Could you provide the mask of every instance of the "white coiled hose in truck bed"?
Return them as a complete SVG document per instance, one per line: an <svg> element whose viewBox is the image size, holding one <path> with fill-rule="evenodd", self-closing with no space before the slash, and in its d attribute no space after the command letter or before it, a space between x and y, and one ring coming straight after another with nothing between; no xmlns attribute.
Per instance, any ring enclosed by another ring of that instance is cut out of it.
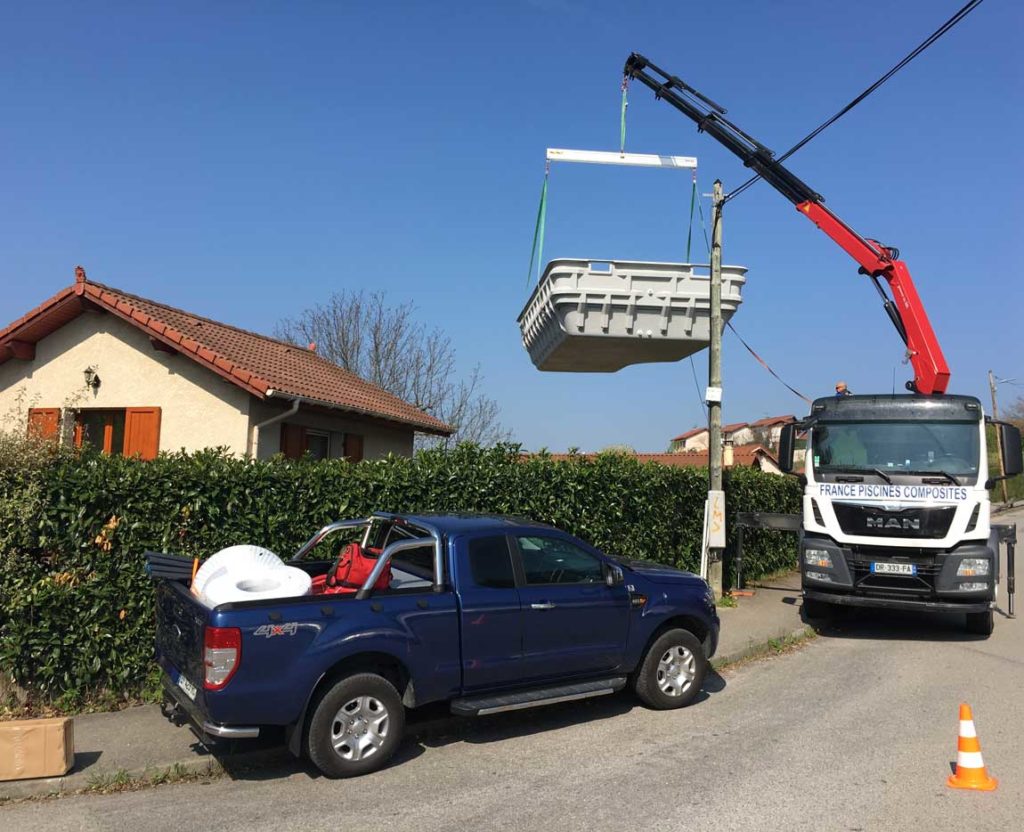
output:
<svg viewBox="0 0 1024 832"><path fill-rule="evenodd" d="M278 556L269 550L255 545L238 545L226 548L214 554L204 562L198 571L192 585L192 591L203 603L211 608L224 603L252 600L292 597L306 595L311 592L311 577L303 570L284 564Z"/></svg>

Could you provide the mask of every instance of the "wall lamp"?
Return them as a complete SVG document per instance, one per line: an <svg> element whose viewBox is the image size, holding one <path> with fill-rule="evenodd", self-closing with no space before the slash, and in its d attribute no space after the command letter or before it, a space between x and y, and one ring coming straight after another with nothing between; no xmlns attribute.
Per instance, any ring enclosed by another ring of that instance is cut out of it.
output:
<svg viewBox="0 0 1024 832"><path fill-rule="evenodd" d="M94 366L91 366L86 368L83 372L86 387L90 388L95 395L101 384L101 380Z"/></svg>

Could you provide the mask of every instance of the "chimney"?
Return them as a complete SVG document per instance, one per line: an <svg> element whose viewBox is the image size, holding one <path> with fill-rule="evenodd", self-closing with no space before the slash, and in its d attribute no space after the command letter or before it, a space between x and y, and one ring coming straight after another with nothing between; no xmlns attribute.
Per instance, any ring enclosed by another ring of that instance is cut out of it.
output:
<svg viewBox="0 0 1024 832"><path fill-rule="evenodd" d="M723 441L723 468L731 468L734 463L734 441L730 438L725 438Z"/></svg>

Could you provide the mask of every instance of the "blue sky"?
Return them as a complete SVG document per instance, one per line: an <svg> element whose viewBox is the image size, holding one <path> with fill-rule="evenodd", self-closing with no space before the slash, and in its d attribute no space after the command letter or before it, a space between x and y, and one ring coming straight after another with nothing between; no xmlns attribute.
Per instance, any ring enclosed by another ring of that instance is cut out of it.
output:
<svg viewBox="0 0 1024 832"><path fill-rule="evenodd" d="M639 51L724 104L741 127L780 152L865 87L962 4L958 0L842 3L810 0L630 3L522 0L502 3L285 2L6 4L0 12L0 224L0 318L10 322L72 280L77 262L96 280L261 332L339 289L382 289L451 336L465 371L478 361L509 430L528 447L596 449L621 442L650 452L703 419L688 363L636 366L611 375L544 374L532 368L514 321L528 295L526 274L546 146L614 150L618 145L620 68L630 51ZM952 391L987 397L985 372L1024 376L1020 133L1023 71L1017 54L1024 13L1019 3L990 0L891 82L791 160L791 167L858 231L902 248L953 370ZM724 226L724 260L750 267L744 303L733 323L789 383L811 396L827 393L840 377L856 392L886 391L911 376L899 342L869 285L852 262L774 191L761 183L730 204ZM552 173L545 257L683 260L688 217L689 178L660 171L564 165ZM627 150L697 155L702 192L719 176L728 190L746 178L739 162L637 83L631 90ZM726 332L724 419L735 422L806 407L769 376ZM695 360L704 385L706 352Z"/></svg>

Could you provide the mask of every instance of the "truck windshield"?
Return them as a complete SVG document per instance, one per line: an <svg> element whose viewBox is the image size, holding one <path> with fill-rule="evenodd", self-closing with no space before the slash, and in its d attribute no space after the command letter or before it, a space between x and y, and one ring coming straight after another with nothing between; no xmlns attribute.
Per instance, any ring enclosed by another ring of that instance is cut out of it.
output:
<svg viewBox="0 0 1024 832"><path fill-rule="evenodd" d="M952 475L959 478L977 478L979 464L979 431L977 422L930 421L917 420L904 422L832 421L816 424L812 429L812 463L815 470L825 473L862 471L870 475L874 468L890 474L901 473L931 475Z"/></svg>

